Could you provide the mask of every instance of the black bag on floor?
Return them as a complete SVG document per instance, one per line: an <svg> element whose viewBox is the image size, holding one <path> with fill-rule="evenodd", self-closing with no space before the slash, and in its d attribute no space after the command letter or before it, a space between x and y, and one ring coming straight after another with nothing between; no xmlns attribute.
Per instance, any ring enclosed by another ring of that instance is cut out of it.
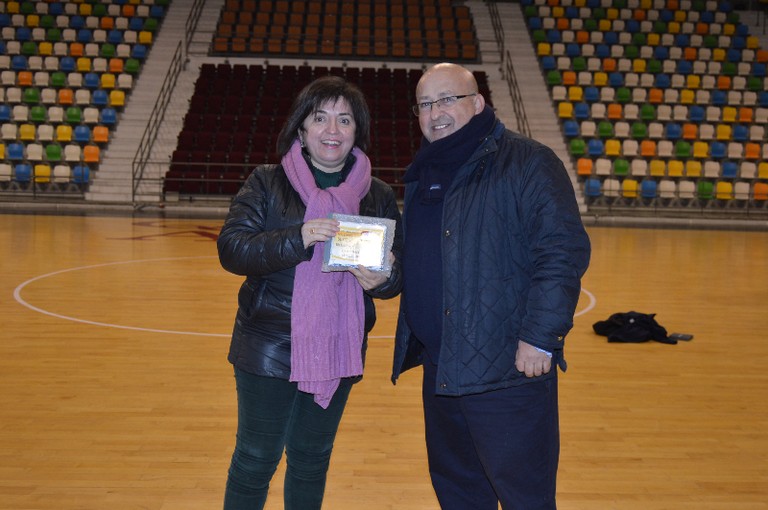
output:
<svg viewBox="0 0 768 510"><path fill-rule="evenodd" d="M655 314L645 314L632 311L613 314L606 320L593 323L594 332L600 335L607 336L608 342L638 343L652 340L668 344L676 344L677 340L668 336L666 329L655 321Z"/></svg>

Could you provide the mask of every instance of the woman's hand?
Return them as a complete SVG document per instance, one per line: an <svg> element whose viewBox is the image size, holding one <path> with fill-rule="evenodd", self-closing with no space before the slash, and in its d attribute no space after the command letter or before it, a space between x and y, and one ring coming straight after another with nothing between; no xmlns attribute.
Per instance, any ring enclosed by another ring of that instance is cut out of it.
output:
<svg viewBox="0 0 768 510"><path fill-rule="evenodd" d="M375 288L381 285L387 281L387 277L384 273L372 271L361 265L360 265L355 268L349 270L356 278L360 284L363 290L367 291ZM388 254L390 265L394 263L395 258L392 252Z"/></svg>
<svg viewBox="0 0 768 510"><path fill-rule="evenodd" d="M303 224L301 229L302 237L305 249L319 242L324 242L335 236L339 229L339 221L328 218L319 218L307 221Z"/></svg>

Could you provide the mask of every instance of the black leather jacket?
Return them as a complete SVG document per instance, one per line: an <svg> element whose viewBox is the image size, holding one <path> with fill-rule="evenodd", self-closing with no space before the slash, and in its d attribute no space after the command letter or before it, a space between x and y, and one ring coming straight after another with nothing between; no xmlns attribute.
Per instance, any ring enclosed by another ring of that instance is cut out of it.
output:
<svg viewBox="0 0 768 510"><path fill-rule="evenodd" d="M299 263L310 259L314 248L305 249L300 231L306 208L299 195L293 188L281 165L264 165L255 169L233 201L218 240L218 251L221 264L227 271L246 277L239 291L238 306L228 359L237 368L259 375L288 379L290 374L290 344L291 306L295 268ZM402 231L401 216L392 188L380 180L373 177L370 190L360 203L360 215L395 219L397 223L393 252L396 258L391 275L383 285L364 293L366 333L372 329L376 319L373 298L386 299L397 296L401 289L401 267ZM363 355L367 345L363 341Z"/></svg>

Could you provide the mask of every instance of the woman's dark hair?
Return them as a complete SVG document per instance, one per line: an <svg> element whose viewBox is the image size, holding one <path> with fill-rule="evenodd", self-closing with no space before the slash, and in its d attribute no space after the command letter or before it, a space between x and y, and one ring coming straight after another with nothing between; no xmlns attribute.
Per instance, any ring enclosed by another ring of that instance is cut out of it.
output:
<svg viewBox="0 0 768 510"><path fill-rule="evenodd" d="M302 89L294 101L289 112L288 117L277 138L277 151L281 157L288 153L305 119L310 115L318 111L324 103L344 98L351 108L356 127L355 136L355 145L365 152L368 148L370 143L370 115L365 96L359 88L340 77L329 75L315 80Z"/></svg>

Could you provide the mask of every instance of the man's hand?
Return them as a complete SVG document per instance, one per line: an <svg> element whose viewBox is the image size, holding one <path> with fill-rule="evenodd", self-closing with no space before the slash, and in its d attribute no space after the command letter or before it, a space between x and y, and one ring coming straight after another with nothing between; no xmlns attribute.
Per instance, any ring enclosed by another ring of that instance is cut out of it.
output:
<svg viewBox="0 0 768 510"><path fill-rule="evenodd" d="M367 291L375 288L386 282L388 278L382 272L375 272L368 269L361 265L356 268L350 268L349 270L356 278L364 290ZM395 257L391 251L388 255L389 264L394 264Z"/></svg>
<svg viewBox="0 0 768 510"><path fill-rule="evenodd" d="M528 377L540 376L549 372L551 368L551 358L545 353L538 350L533 346L523 341L518 341L518 346L515 363L517 369Z"/></svg>

